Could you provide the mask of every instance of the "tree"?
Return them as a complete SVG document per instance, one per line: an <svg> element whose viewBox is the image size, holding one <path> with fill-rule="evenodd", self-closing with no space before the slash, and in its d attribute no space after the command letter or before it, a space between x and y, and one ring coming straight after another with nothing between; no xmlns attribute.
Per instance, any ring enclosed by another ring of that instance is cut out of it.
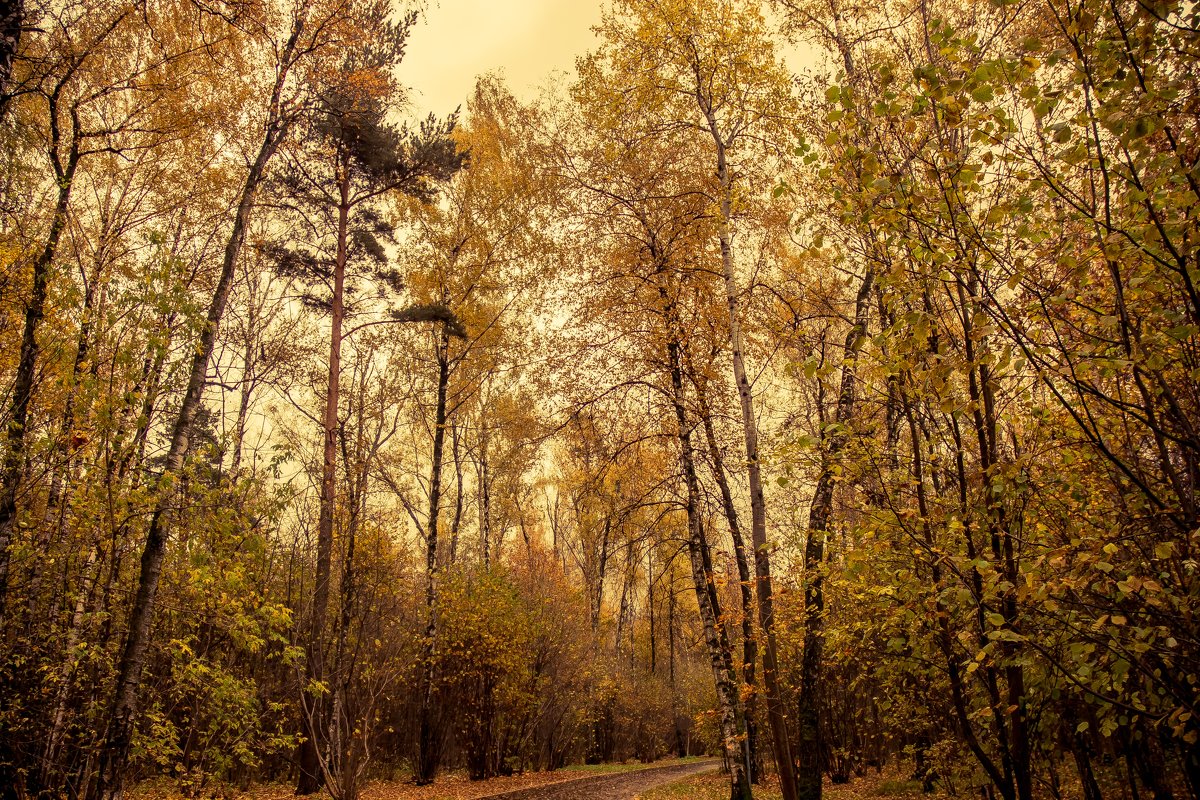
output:
<svg viewBox="0 0 1200 800"><path fill-rule="evenodd" d="M411 223L411 234L403 244L405 300L413 305L400 316L415 320L441 309L447 324L414 342L412 370L427 401L410 410L414 449L386 465L384 475L423 541L425 613L423 653L418 665L418 729L416 741L416 779L422 783L431 782L439 769L448 719L436 702L438 653L438 587L446 568L461 561L459 537L469 493L463 464L469 456L480 466L473 482L481 545L479 554L486 565L490 556L489 525L494 513L490 505L494 478L489 472L489 432L495 424L486 419L501 402L488 397L494 376L505 371L504 391L521 382L520 359L524 342L512 333L550 256L540 248L548 241L533 228L540 191L537 178L524 165L520 141L505 123L521 113L519 105L496 79L482 78L469 104L464 128L455 131L455 145L470 154L470 166L448 180L438 204L411 202L402 210ZM448 503L448 466L454 466L454 503ZM519 485L527 465L513 462L514 485ZM533 430L513 438L526 441L537 437Z"/></svg>
<svg viewBox="0 0 1200 800"><path fill-rule="evenodd" d="M786 800L795 798L792 760L778 675L766 513L753 394L745 365L742 320L743 293L736 272L733 238L735 219L735 196L741 183L750 179L750 159L771 154L758 146L765 137L783 134L778 125L789 104L787 80L777 61L758 10L733 2L664 4L633 2L620 4L603 26L611 45L622 47L610 55L620 70L653 77L649 83L633 87L633 98L639 107L656 109L673 123L703 131L711 141L717 185L711 188L718 224L721 272L728 315L727 332L731 364L741 409L751 510L751 528L760 626L764 635L763 673L773 746Z"/></svg>
<svg viewBox="0 0 1200 800"><path fill-rule="evenodd" d="M691 411L684 390L684 349L691 341L684 334L713 311L713 295L698 281L708 199L695 180L694 135L686 129L670 140L644 136L644 117L631 117L610 101L611 79L599 57L583 63L583 77L576 89L583 124L607 132L606 141L590 142L567 127L553 139L559 171L577 185L580 219L588 225L585 247L604 256L589 263L591 283L575 290L588 304L575 315L593 325L602 319L607 327L604 336L583 325L581 352L594 352L599 374L633 369L615 389L606 382L596 389L603 394L646 388L654 394L675 423L659 433L675 440L683 498L677 501L687 517L685 538L711 668L719 700L721 745L731 769L731 797L749 797L749 753L739 681L732 659L731 644L716 588L707 535L702 517L700 488L691 435ZM611 342L613 330L626 334L605 352L590 342ZM577 151L565 144L569 142L584 142Z"/></svg>
<svg viewBox="0 0 1200 800"><path fill-rule="evenodd" d="M173 134L145 105L136 101L121 109L117 118L109 118L114 109L104 107L114 94L134 94L137 75L159 73L168 79L171 61L182 56L168 48L128 67L115 80L98 61L108 62L120 40L135 40L146 33L130 24L126 9L109 9L86 26L65 26L50 51L39 54L43 62L24 91L45 104L45 141L39 148L46 154L56 192L44 241L26 259L31 275L11 396L8 405L0 483L0 616L6 616L10 551L13 542L35 379L40 357L39 333L45 314L53 267L63 233L68 225L77 172L83 159L107 152L126 153L149 147ZM12 52L0 56L1 115L11 99L7 91L11 67ZM15 26L13 51L24 23L23 4L18 4L4 19ZM72 7L63 11L64 23L81 10Z"/></svg>
<svg viewBox="0 0 1200 800"><path fill-rule="evenodd" d="M375 3L359 10L359 30L376 32L356 51L345 52L343 63L320 90L310 126L313 152L296 159L282 180L289 199L303 214L303 224L312 225L314 216L324 224L314 230L312 249L282 248L277 257L282 270L309 283L325 284L329 297L306 295L307 302L331 314L328 374L323 417L323 448L317 543L317 570L307 636L306 695L312 695L317 708L301 749L298 794L312 794L322 786L317 753L324 736L326 705L319 700L324 672L323 658L325 621L330 591L330 568L334 537L338 404L348 268L356 261L376 264L375 280L395 285L397 278L385 269L386 257L378 237L391 232L374 206L385 194L401 192L428 202L437 183L446 180L466 162L450 135L455 120L440 124L431 117L414 134L386 122L396 94L387 71L398 62L416 15L410 14L397 24L388 21L390 9ZM394 313L390 322L407 321ZM442 328L452 330L452 320L446 320ZM333 253L327 255L330 237ZM411 309L407 317L418 319Z"/></svg>
<svg viewBox="0 0 1200 800"><path fill-rule="evenodd" d="M269 163L298 117L290 76L298 64L330 43L330 31L321 25L310 26L313 7L307 2L296 7L285 25L267 98L260 144L245 175L217 279L209 304L196 352L192 358L184 397L172 428L169 447L142 555L138 583L118 670L118 675L94 793L99 798L120 797L138 706L138 691L162 566L168 542L167 517L170 500L170 485L182 472L193 422L199 409L219 325L224 314L253 208ZM272 32L262 19L259 32L270 40Z"/></svg>

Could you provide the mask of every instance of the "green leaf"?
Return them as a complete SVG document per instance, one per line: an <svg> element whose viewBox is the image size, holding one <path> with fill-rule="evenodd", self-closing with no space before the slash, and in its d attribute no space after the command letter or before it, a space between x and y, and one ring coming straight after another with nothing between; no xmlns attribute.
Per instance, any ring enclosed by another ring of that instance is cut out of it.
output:
<svg viewBox="0 0 1200 800"><path fill-rule="evenodd" d="M994 98L994 94L990 86L984 85L977 87L971 91L971 96L976 102L983 103L990 103Z"/></svg>

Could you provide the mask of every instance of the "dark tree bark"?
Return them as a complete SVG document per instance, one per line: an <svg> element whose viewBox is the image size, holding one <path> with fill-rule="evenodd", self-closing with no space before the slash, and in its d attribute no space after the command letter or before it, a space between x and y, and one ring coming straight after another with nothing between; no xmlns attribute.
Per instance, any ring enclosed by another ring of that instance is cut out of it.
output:
<svg viewBox="0 0 1200 800"><path fill-rule="evenodd" d="M751 576L743 533L724 463L716 437L710 410L702 386L697 383L699 409L715 477L721 496L723 510L734 545L735 560L739 576L739 585L742 609L741 620L743 643L742 676L744 684L751 689L746 702L746 721L752 783L758 783L761 778L762 764L756 718L757 704L756 667L758 656L758 642L753 624L754 608L753 589L754 581Z"/></svg>
<svg viewBox="0 0 1200 800"><path fill-rule="evenodd" d="M100 756L93 796L105 800L122 798L125 770L138 710L138 694L161 571L168 541L167 515L170 509L173 485L182 472L192 425L199 408L218 331L231 292L235 268L244 240L258 190L266 174L267 165L284 138L291 123L283 108L283 91L295 57L298 40L304 28L304 17L298 14L283 50L268 107L267 122L260 148L242 186L232 228L223 256L220 274L207 311L205 325L192 358L184 398L172 428L170 443L142 555L137 587L117 671L117 678Z"/></svg>
<svg viewBox="0 0 1200 800"><path fill-rule="evenodd" d="M432 660L436 645L437 622L438 523L441 501L441 489L447 416L447 397L450 374L449 340L451 335L448 325L444 325L436 347L438 378L426 538L426 630L422 648L419 686L420 698L415 782L419 785L429 784L435 778L440 765L441 751L440 732L434 716Z"/></svg>
<svg viewBox="0 0 1200 800"><path fill-rule="evenodd" d="M684 395L682 358L676 308L665 287L659 286L667 338L666 351L671 384L670 396L677 424L676 434L680 448L680 463L685 480L688 529L687 544L694 585L719 703L722 744L730 774L730 800L752 800L744 713L738 691L738 682L731 649L717 599L711 566L706 565L707 543L700 514L700 490L691 435L692 424L688 417Z"/></svg>
<svg viewBox="0 0 1200 800"><path fill-rule="evenodd" d="M459 536L464 507L463 460L461 450L461 439L459 426L451 424L451 451L455 469L455 496L454 511L450 528L450 541L447 556L447 563L452 566L457 559Z"/></svg>
<svg viewBox="0 0 1200 800"><path fill-rule="evenodd" d="M1011 764L1002 743L1002 765L998 766L980 741L968 708L966 684L958 655L953 646L954 639L949 622L949 613L939 595L937 602L937 643L946 661L947 673L950 682L952 707L962 735L972 753L1005 800L1014 800ZM903 382L898 386L903 412L908 425L912 457L912 472L925 547L931 552L936 545L929 521L929 508L924 470L923 441L914 414L913 405ZM934 559L930 569L930 577L934 591L940 593L942 586L942 571L940 563Z"/></svg>
<svg viewBox="0 0 1200 800"><path fill-rule="evenodd" d="M71 128L65 158L62 152L63 138L59 117L59 96L61 85L49 96L50 138L49 156L58 186L58 192L46 242L32 266L32 286L23 324L21 341L8 414L9 421L5 433L3 466L0 475L0 621L7 619L7 596L9 565L9 554L15 526L20 486L24 464L27 427L39 351L38 332L44 316L50 272L62 233L66 226L75 174L82 155L77 117L71 113Z"/></svg>
<svg viewBox="0 0 1200 800"><path fill-rule="evenodd" d="M0 17L0 123L6 115L13 96L11 85L13 64L20 45L20 40L25 20L25 0L9 0L3 13Z"/></svg>
<svg viewBox="0 0 1200 800"><path fill-rule="evenodd" d="M825 540L832 516L837 460L849 438L847 428L854 416L856 403L856 358L866 338L870 298L875 273L868 267L856 296L854 324L846 335L838 396L832 434L821 433L825 441L823 463L810 508L808 531L804 554L805 572L805 634L801 668L797 720L799 749L797 778L799 800L820 800L822 789L821 737L818 696L824 640L823 623L824 600L822 571L825 559Z"/></svg>
<svg viewBox="0 0 1200 800"><path fill-rule="evenodd" d="M977 358L977 347L972 318L987 311L979 302L967 299L979 296L979 276L973 273L965 287L960 280L957 289L965 355L970 368L968 375L968 390L972 403L972 419L978 443L980 462L984 481L983 494L986 499L986 520L993 560L1001 566L1001 573L1010 587L1002 594L999 606L1004 619L1003 627L1019 633L1016 587L1020 579L1015 548L1003 501L1003 492L997 489L999 459L998 432L993 381L987 361ZM1032 793L1031 749L1023 670L1015 658L1015 643L1004 639L1000 648L1008 663L1002 669L1006 685L1006 706L1016 710L1008 716L1007 724L997 718L998 733L1007 735L1002 751L1010 767L1016 799L1030 800ZM987 351L986 336L978 340L978 348Z"/></svg>

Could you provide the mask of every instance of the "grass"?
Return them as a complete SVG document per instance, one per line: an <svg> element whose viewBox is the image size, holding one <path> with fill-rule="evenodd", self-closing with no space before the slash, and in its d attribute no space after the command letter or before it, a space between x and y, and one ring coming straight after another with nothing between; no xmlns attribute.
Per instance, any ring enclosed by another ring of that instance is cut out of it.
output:
<svg viewBox="0 0 1200 800"><path fill-rule="evenodd" d="M690 763L702 760L698 757L692 757L662 759L649 763L645 763L638 761L619 763L584 764L570 765L561 768L559 772L577 772L585 774L602 774L628 772L646 768Z"/></svg>

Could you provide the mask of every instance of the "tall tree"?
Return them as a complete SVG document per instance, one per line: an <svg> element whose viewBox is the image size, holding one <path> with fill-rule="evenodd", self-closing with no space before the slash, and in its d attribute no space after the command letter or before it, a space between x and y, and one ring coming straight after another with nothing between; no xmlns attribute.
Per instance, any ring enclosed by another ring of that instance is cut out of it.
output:
<svg viewBox="0 0 1200 800"><path fill-rule="evenodd" d="M602 26L615 62L630 74L645 76L651 80L633 87L633 98L640 107L652 107L672 121L704 133L710 142L711 166L716 172L716 186L711 187L716 216L721 278L724 285L730 358L741 411L751 509L751 529L760 625L763 635L763 676L776 760L785 800L796 797L791 753L779 677L765 499L753 391L746 367L742 322L746 298L738 276L733 241L735 226L735 196L751 174L753 162L767 156L758 146L767 137L784 135L777 123L789 112L788 81L778 62L764 22L756 6L723 0L716 2L686 2L667 5L651 2L618 2Z"/></svg>
<svg viewBox="0 0 1200 800"><path fill-rule="evenodd" d="M317 760L324 743L328 703L323 700L325 632L334 539L339 392L348 271L354 265L374 265L373 279L385 288L399 289L394 270L387 270L385 251L378 238L391 232L376 207L386 194L402 193L427 201L433 196L436 184L451 177L466 161L451 136L455 120L440 124L430 117L416 134L395 126L386 119L395 104L397 89L392 85L390 71L399 62L416 15L411 13L396 24L389 21L390 7L375 2L358 10L357 22L365 42L343 55L344 61L320 89L309 127L309 147L301 151L281 180L287 196L305 216L301 229L316 225L310 248L280 247L276 256L283 271L325 291L320 296L309 292L304 299L331 315L324 410L321 418L323 438L317 535L316 573L306 641L305 703L310 705L300 752L299 795L319 791L323 777ZM366 299L360 301L358 329L386 309L370 308ZM403 322L397 313L373 321Z"/></svg>
<svg viewBox="0 0 1200 800"><path fill-rule="evenodd" d="M24 78L28 98L44 106L45 138L41 148L49 164L55 195L44 241L21 262L30 272L29 295L26 301L13 385L7 408L0 476L0 622L6 617L10 550L13 543L36 374L41 353L40 338L56 257L71 215L71 202L81 161L101 153L130 151L153 146L154 138L165 139L172 134L143 102L133 101L120 110L105 106L116 96L135 95L137 75L158 73L167 78L169 62L181 57L180 53L165 47L115 73L107 68L114 49L129 46L147 33L130 20L128 9L109 9L82 26L65 25L79 9L62 9L58 33L49 52L39 53L39 71ZM9 80L12 52L6 64L0 61L0 79ZM19 15L13 25L24 25L22 3L10 12ZM9 96L4 94L0 115L8 104ZM143 135L129 137L131 130Z"/></svg>
<svg viewBox="0 0 1200 800"><path fill-rule="evenodd" d="M427 625L419 678L417 780L431 781L439 769L442 753L442 722L435 706L433 669L438 643L437 619L438 585L446 564L458 558L458 530L461 525L464 498L461 454L455 455L456 497L447 543L444 533L446 450L460 428L478 467L474 483L482 560L488 567L490 555L491 492L494 482L489 456L490 405L487 386L494 375L503 370L514 385L520 382L520 342L511 332L517 321L527 319L526 304L550 259L549 240L536 226L545 183L528 167L525 145L510 127L524 111L496 78L481 77L468 104L468 123L458 134L459 145L471 153L471 164L446 185L442 202L413 207L413 234L407 246L414 264L405 277L410 300L418 305L451 309L459 324L444 326L427 341L433 358L424 362L435 371L429 415L421 415L420 425L427 430L429 462L409 467L414 471L424 470L425 508L411 515L424 535ZM519 474L526 465L510 465ZM416 503L407 501L411 513Z"/></svg>
<svg viewBox="0 0 1200 800"><path fill-rule="evenodd" d="M244 178L199 342L192 358L183 400L173 423L165 466L157 482L155 503L141 557L138 583L118 666L116 683L93 794L104 800L121 797L138 708L138 693L169 534L167 517L171 501L171 486L182 472L193 425L201 405L209 365L254 206L270 162L299 116L292 76L296 66L328 46L337 32L323 24L311 25L311 15L328 9L315 9L307 2L295 6L280 33L263 115L260 142ZM258 18L259 34L269 41L275 37L267 19ZM318 18L319 23L328 23L330 18Z"/></svg>

